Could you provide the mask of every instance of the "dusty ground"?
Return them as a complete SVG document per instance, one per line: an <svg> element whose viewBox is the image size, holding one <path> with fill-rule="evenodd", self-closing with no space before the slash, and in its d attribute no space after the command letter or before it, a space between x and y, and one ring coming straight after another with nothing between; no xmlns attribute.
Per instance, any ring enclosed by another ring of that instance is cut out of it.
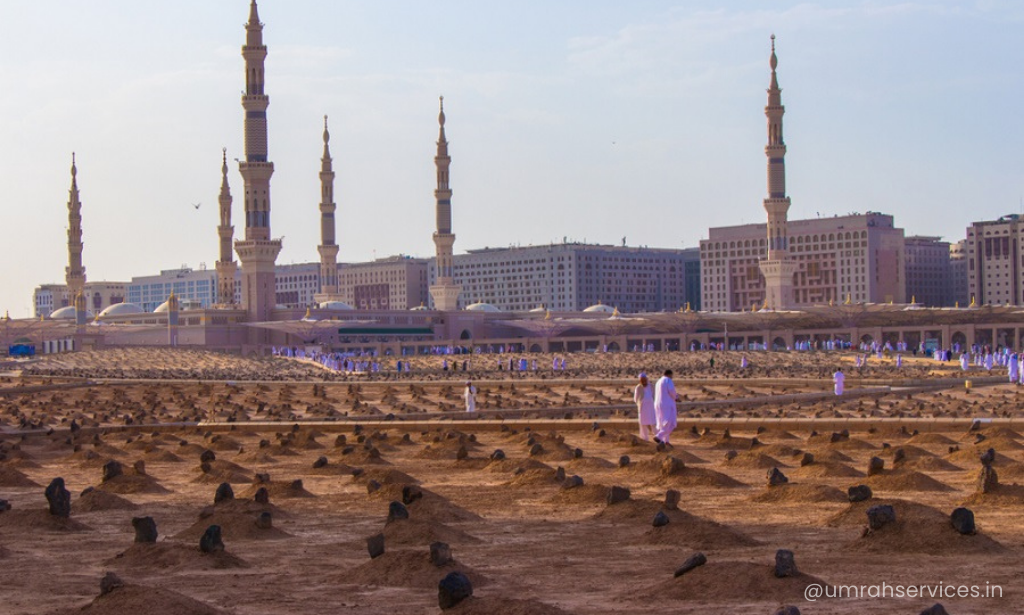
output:
<svg viewBox="0 0 1024 615"><path fill-rule="evenodd" d="M600 410L627 403L630 383L617 374L670 355L598 357L568 380L502 380L493 373L480 382L483 420L410 422L419 415L457 408L459 385L427 372L420 381L328 383L314 394L313 381L246 383L145 382L26 393L0 398L0 494L13 508L0 514L0 583L4 613L52 613L89 606L89 613L437 613L437 581L453 568L465 571L474 582L474 598L453 613L772 613L782 604L798 605L802 613L917 613L939 601L952 613L1024 612L1024 517L1024 449L1018 388L1008 385L895 391L841 400L826 397L731 407L705 406L696 402L827 391L831 384L816 374L850 355L752 355L750 360L775 374L702 381L706 354L679 387L694 404L684 411L670 451L633 440L633 423L622 410ZM813 581L831 585L932 584L1002 585L1003 598L804 600L803 589ZM871 504L894 503L898 525L862 537L868 503L849 504L845 488L860 483L873 487ZM179 361L225 361L221 369L264 377L268 366L198 355L147 357L134 354L150 378ZM71 521L58 521L47 513L43 488L59 475L72 493ZM991 494L976 494L980 452L994 448L1001 487ZM426 494L409 505L411 519L385 524L388 507L412 483ZM197 537L213 522L223 527L227 556L200 555ZM161 536L157 545L133 545L132 517L153 516ZM975 513L979 534L963 537L951 528L948 513L963 504ZM801 576L778 580L770 572L777 548L793 550ZM428 562L428 547L435 540L450 543L456 564L439 569ZM651 527L668 488L682 492L679 511L667 510L668 526ZM956 376L956 371L922 360L908 367L915 379ZM140 423L233 419L239 423L172 428L137 427ZM706 554L708 564L676 579L672 572L697 550ZM230 482L237 500L206 511L220 482ZM104 572L114 571L129 585L97 599ZM383 530L387 553L372 561L365 539ZM125 476L102 483L102 465L112 458L123 463ZM764 477L772 466L787 474L791 484L768 489ZM564 490L555 477L557 468L584 479L584 486ZM629 487L630 501L607 505L609 486ZM538 410L514 421L495 418L510 407ZM53 375L40 371L7 384L38 385ZM255 518L264 509L273 514L273 529L256 529ZM867 378L899 378L893 366L879 365ZM864 476L873 455L886 461L882 475ZM269 489L271 506L256 505L252 496L261 485ZM109 370L100 352L83 369ZM198 457L208 449L217 456L204 473ZM979 431L969 431L972 418L996 418ZM296 419L336 419L294 430ZM244 420L279 421L268 427L246 425ZM718 369L739 355L721 352ZM813 453L814 462L801 468L802 453ZM558 409L557 419L544 418L543 408ZM269 473L269 483L256 484L256 473ZM831 435L846 423L850 437ZM898 447L907 459L893 466ZM508 458L490 461L497 448ZM43 431L14 434L26 426ZM328 465L312 468L321 455Z"/></svg>

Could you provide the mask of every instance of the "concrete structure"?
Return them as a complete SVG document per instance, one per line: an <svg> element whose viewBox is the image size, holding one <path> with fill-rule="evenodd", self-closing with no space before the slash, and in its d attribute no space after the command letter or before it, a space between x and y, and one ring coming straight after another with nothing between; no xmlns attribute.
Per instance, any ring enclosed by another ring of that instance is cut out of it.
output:
<svg viewBox="0 0 1024 615"><path fill-rule="evenodd" d="M933 307L953 307L955 300L953 293L953 283L951 273L950 244L939 237L925 236L905 237L906 283L906 295L909 300L917 304Z"/></svg>
<svg viewBox="0 0 1024 615"><path fill-rule="evenodd" d="M624 312L673 311L689 305L695 310L699 305L699 253L697 249L678 250L572 243L537 246L477 249L454 257L454 281L463 290L458 305L460 309L475 303L490 304L503 311L526 311L540 307L555 311L580 311L597 304L603 304ZM436 264L430 267L430 281L436 279Z"/></svg>
<svg viewBox="0 0 1024 615"><path fill-rule="evenodd" d="M406 310L426 305L429 300L428 283L428 259L416 258L400 255L363 263L346 264L341 266L339 272L340 286L339 293L341 301L357 309L364 310Z"/></svg>
<svg viewBox="0 0 1024 615"><path fill-rule="evenodd" d="M232 246L234 231L231 218L231 209L233 200L230 191L227 174L226 147L222 152L222 183L218 199L220 223L218 227L219 247L219 258L216 263L217 283L216 304L227 308L236 305L237 299L237 263L233 260Z"/></svg>
<svg viewBox="0 0 1024 615"><path fill-rule="evenodd" d="M270 180L274 170L273 163L268 161L268 140L266 111L270 100L265 93L265 77L264 64L267 52L262 35L263 25L259 20L256 1L252 0L246 30L246 44L241 48L245 63L245 91L242 97L242 105L245 111L244 131L245 141L245 161L238 164L244 183L245 238L235 242L235 250L241 262L241 304L251 322L268 321L276 304L275 263L282 246L280 240L271 239L270 217L271 209ZM252 328L249 343L256 345L269 343L269 337L265 331Z"/></svg>
<svg viewBox="0 0 1024 615"><path fill-rule="evenodd" d="M789 258L787 224L788 211L791 203L786 193L785 176L785 160L786 148L783 136L783 117L785 109L781 101L781 95L776 72L778 61L775 51L775 38L774 33L771 37L771 54L770 58L771 78L768 94L768 103L765 109L768 128L768 142L765 148L765 153L768 160L767 179L768 195L763 204L767 214L767 258L759 262L759 268L764 278L764 306L771 309L789 309L795 304L794 289L794 277L798 269L798 264Z"/></svg>
<svg viewBox="0 0 1024 615"><path fill-rule="evenodd" d="M967 306L970 302L970 297L968 283L968 274L966 254L966 239L962 239L954 243L951 243L949 256L950 262L951 294L954 306Z"/></svg>
<svg viewBox="0 0 1024 615"><path fill-rule="evenodd" d="M336 205L333 200L335 174L333 170L329 147L330 137L327 124L327 115L324 116L323 149L320 174L321 188L321 202L319 207L321 214L321 244L317 247L321 258L320 265L320 287L319 292L315 299L318 303L341 300L338 294L339 288L337 256L339 249L335 240L335 234L336 222L335 217Z"/></svg>
<svg viewBox="0 0 1024 615"><path fill-rule="evenodd" d="M315 262L282 265L275 265L275 282L274 307L278 306L295 309L304 309L313 305L317 302L316 296L321 292L322 284L320 277L321 273L321 263Z"/></svg>
<svg viewBox="0 0 1024 615"><path fill-rule="evenodd" d="M993 221L974 222L967 230L965 253L967 264L968 295L975 304L1010 305L1024 305L1024 263L1021 258L1024 239L1024 220L1018 214L1010 214Z"/></svg>
<svg viewBox="0 0 1024 615"><path fill-rule="evenodd" d="M138 306L146 312L151 312L165 302L173 292L181 302L189 301L194 302L204 308L212 307L221 301L217 293L219 272L204 269L194 270L186 266L177 269L163 270L156 275L133 277L127 288L127 302Z"/></svg>
<svg viewBox="0 0 1024 615"><path fill-rule="evenodd" d="M902 303L906 301L904 229L896 228L892 216L875 212L787 222L791 258L796 266L793 308L842 302ZM717 311L739 311L762 307L766 301L764 279L759 275L758 264L765 256L764 223L709 229L709 239L700 241L703 309Z"/></svg>
<svg viewBox="0 0 1024 615"><path fill-rule="evenodd" d="M96 314L113 305L119 304L125 301L128 283L124 282L104 281L86 282L83 289L83 294L86 311ZM48 316L56 310L71 305L71 298L67 285L63 284L41 284L33 292L33 311L36 318Z"/></svg>
<svg viewBox="0 0 1024 615"><path fill-rule="evenodd" d="M449 170L451 159L448 152L448 144L445 133L445 118L442 95L439 104L439 135L435 160L437 179L437 187L435 191L436 209L436 230L433 236L436 249L436 276L430 288L430 293L433 306L440 311L453 311L457 309L461 288L454 282L453 246L456 236L452 233L451 196Z"/></svg>

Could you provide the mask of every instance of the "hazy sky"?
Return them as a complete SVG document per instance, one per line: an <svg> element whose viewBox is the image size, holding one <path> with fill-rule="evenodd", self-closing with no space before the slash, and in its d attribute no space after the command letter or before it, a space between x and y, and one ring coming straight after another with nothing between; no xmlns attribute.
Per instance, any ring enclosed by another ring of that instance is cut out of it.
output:
<svg viewBox="0 0 1024 615"><path fill-rule="evenodd" d="M1012 1L942 2L836 2L551 0L483 1L262 0L259 7L269 54L266 65L272 184L272 233L285 239L279 263L317 261L322 115L329 114L335 167L339 261L362 261L398 253L431 256L437 95L445 95L457 253L470 248L575 240L666 247L696 246L709 227L762 221L765 186L765 106L770 33L777 34L792 219L873 210L892 213L907 233L961 238L968 222L1020 211L1022 193L1024 4ZM70 157L77 151L88 280L122 280L180 266L214 266L221 146L230 158L242 156L243 27L248 0L49 0L36 2L0 0L0 239L0 307L18 318L28 315L34 286L64 279ZM241 177L231 168L236 238L243 234Z"/></svg>

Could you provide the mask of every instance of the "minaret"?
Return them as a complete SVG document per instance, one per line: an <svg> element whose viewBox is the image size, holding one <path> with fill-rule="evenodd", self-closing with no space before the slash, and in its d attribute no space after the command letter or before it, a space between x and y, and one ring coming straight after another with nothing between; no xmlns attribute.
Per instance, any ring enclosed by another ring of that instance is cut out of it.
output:
<svg viewBox="0 0 1024 615"><path fill-rule="evenodd" d="M436 248L436 282L429 290L434 302L435 309L442 311L453 311L457 309L457 303L461 288L454 283L453 272L453 245L456 237L452 232L451 199L452 193L449 184L449 168L451 159L448 153L448 144L445 133L445 118L442 95L440 99L439 126L439 136L435 161L437 177L437 187L435 191L436 205L436 232L432 235Z"/></svg>
<svg viewBox="0 0 1024 615"><path fill-rule="evenodd" d="M775 51L775 38L774 33L771 37L771 54L770 58L771 78L765 114L767 118L768 142L766 146L768 195L763 202L767 215L767 259L760 262L760 269L765 279L765 306L770 309L788 309L794 305L793 278L799 266L788 257L787 216L791 201L786 194L785 179L785 161L786 147L784 142L782 118L785 110L781 100L781 90L778 85L776 70L778 61Z"/></svg>
<svg viewBox="0 0 1024 615"><path fill-rule="evenodd" d="M321 201L319 207L321 214L321 244L317 247L321 258L320 273L320 293L313 297L319 303L338 300L338 279L337 256L339 249L335 241L335 215L336 207L333 196L335 174L332 167L332 160L329 148L329 134L326 114L324 118L323 143L323 155L321 161L320 179L321 183Z"/></svg>
<svg viewBox="0 0 1024 615"><path fill-rule="evenodd" d="M268 145L266 111L270 100L264 93L264 63L267 53L262 37L263 24L259 21L256 1L252 0L246 30L246 43L242 48L242 55L245 61L245 92L242 97L242 105L245 111L244 133L245 137L245 161L238 164L244 183L245 238L235 242L235 249L241 262L242 305L250 322L268 321L276 302L275 273L276 259L281 249L281 241L270 239L270 179L274 170L273 163L268 161ZM252 328L249 342L256 345L269 343L269 332Z"/></svg>
<svg viewBox="0 0 1024 615"><path fill-rule="evenodd" d="M72 153L71 184L69 191L69 199L67 204L69 220L67 233L68 239L68 266L66 270L66 278L67 294L71 303L76 309L76 324L85 324L86 310L84 293L86 277L83 261L82 222L81 205L77 183L77 170L75 154Z"/></svg>
<svg viewBox="0 0 1024 615"><path fill-rule="evenodd" d="M226 157L226 147L222 151L222 182L218 199L219 203L220 223L218 227L219 243L219 258L216 264L217 280L217 299L216 303L222 306L229 306L235 304L235 299L237 263L233 259L232 245L234 230L231 220L231 209L233 201L228 181Z"/></svg>

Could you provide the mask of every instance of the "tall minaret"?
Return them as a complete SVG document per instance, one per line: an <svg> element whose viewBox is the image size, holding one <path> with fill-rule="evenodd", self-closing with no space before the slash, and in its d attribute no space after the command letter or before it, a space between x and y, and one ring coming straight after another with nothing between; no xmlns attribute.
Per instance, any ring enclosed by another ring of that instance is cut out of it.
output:
<svg viewBox="0 0 1024 615"><path fill-rule="evenodd" d="M218 227L219 243L219 258L216 263L217 281L217 298L216 303L222 306L229 306L235 303L236 280L237 264L233 258L232 245L234 230L231 220L231 209L233 201L228 181L226 157L226 147L222 151L222 182L218 199L219 203L220 223Z"/></svg>
<svg viewBox="0 0 1024 615"><path fill-rule="evenodd" d="M270 179L274 170L273 163L268 161L268 145L266 111L270 100L264 93L264 63L267 53L262 37L263 24L259 21L256 0L251 0L249 20L246 26L246 43L242 48L242 55L245 60L245 92L242 97L242 105L245 110L245 161L238 164L244 183L245 238L235 242L235 249L241 262L242 305L250 322L268 320L276 303L275 272L276 259L281 249L281 241L270 239ZM269 332L252 328L249 341L253 344L269 344Z"/></svg>
<svg viewBox="0 0 1024 615"><path fill-rule="evenodd" d="M791 202L786 194L785 179L785 161L786 147L784 142L782 120L784 113L776 71L778 61L775 51L775 38L774 33L771 37L771 54L770 58L771 78L765 114L767 118L768 140L765 151L768 160L767 171L768 196L763 202L767 215L767 259L760 262L760 269L765 279L765 305L771 309L788 309L794 305L793 279L798 267L797 263L788 258L787 215Z"/></svg>
<svg viewBox="0 0 1024 615"><path fill-rule="evenodd" d="M69 199L67 204L69 220L67 233L68 239L68 266L66 270L66 283L68 296L71 304L76 308L78 324L84 324L86 313L84 291L86 276L83 260L82 224L81 205L77 183L77 167L74 153L72 153L71 184L69 191Z"/></svg>
<svg viewBox="0 0 1024 615"><path fill-rule="evenodd" d="M336 205L333 198L334 182L335 174L332 167L332 160L329 148L329 141L330 137L327 124L327 115L324 119L323 144L323 154L320 174L321 188L321 202L319 207L321 214L321 244L317 247L321 258L320 273L320 293L313 297L319 303L338 300L338 279L337 256L339 249L335 241L335 217Z"/></svg>
<svg viewBox="0 0 1024 615"><path fill-rule="evenodd" d="M442 95L440 99L439 126L439 136L435 161L437 177L437 187L435 191L436 205L436 232L432 235L436 248L436 283L429 289L434 302L435 309L442 311L453 311L457 309L457 303L461 288L454 283L453 272L453 245L456 237L452 232L451 199L452 193L449 184L449 168L451 159L448 153L448 144L445 133L445 118Z"/></svg>

